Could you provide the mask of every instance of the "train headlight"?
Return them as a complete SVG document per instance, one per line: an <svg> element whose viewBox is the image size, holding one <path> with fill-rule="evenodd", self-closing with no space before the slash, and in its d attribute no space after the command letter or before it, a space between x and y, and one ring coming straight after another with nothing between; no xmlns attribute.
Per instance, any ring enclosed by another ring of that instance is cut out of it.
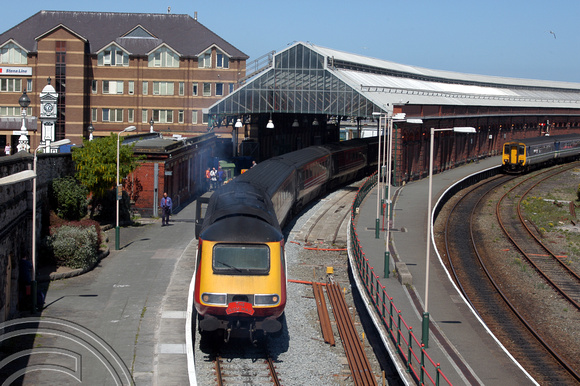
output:
<svg viewBox="0 0 580 386"><path fill-rule="evenodd" d="M265 295L255 295L254 298L254 302L256 306L276 305L278 304L280 300L280 296L277 294L269 294Z"/></svg>
<svg viewBox="0 0 580 386"><path fill-rule="evenodd" d="M226 298L227 298L226 294L207 293L203 293L201 297L202 301L207 304L220 305L226 305Z"/></svg>

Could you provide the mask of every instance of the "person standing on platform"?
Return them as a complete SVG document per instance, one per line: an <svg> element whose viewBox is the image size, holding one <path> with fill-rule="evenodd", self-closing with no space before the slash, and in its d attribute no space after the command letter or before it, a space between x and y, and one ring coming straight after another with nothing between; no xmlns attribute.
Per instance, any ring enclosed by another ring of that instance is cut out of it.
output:
<svg viewBox="0 0 580 386"><path fill-rule="evenodd" d="M170 197L169 198L166 192L165 192L162 199L161 200L161 204L160 204L162 211L162 226L170 224L169 223L169 217L171 213L172 209L172 201Z"/></svg>

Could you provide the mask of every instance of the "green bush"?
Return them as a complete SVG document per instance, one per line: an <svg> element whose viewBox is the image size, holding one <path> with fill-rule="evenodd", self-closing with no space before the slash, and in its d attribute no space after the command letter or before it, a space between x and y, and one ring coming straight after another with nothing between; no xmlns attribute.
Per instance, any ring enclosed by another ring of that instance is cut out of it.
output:
<svg viewBox="0 0 580 386"><path fill-rule="evenodd" d="M577 194L577 200L580 201L580 184L578 185Z"/></svg>
<svg viewBox="0 0 580 386"><path fill-rule="evenodd" d="M56 179L51 183L49 191L49 198L51 206L55 213L61 218L68 220L79 220L84 217L85 217L88 211L88 203L87 198L88 192L86 188L78 183L72 176L65 177Z"/></svg>
<svg viewBox="0 0 580 386"><path fill-rule="evenodd" d="M51 231L51 235L47 239L47 246L51 251L57 265L73 268L88 268L96 263L98 257L99 243L98 228L94 225L82 227L84 226L63 225Z"/></svg>

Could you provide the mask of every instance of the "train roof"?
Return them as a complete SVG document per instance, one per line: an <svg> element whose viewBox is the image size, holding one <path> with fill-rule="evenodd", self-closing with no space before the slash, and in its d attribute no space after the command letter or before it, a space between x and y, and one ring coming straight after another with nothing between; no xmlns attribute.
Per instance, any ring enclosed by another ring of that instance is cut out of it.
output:
<svg viewBox="0 0 580 386"><path fill-rule="evenodd" d="M213 224L224 219L232 217L248 217L255 218L279 230L280 228L269 196L262 189L247 182L235 179L230 182L222 186L211 196L206 212L201 232L203 234L205 230Z"/></svg>
<svg viewBox="0 0 580 386"><path fill-rule="evenodd" d="M306 148L279 156L271 158L258 164L236 178L236 180L247 182L258 187L269 194L270 197L281 184L298 169L317 159L327 156L331 153L328 150L321 147L316 146Z"/></svg>
<svg viewBox="0 0 580 386"><path fill-rule="evenodd" d="M240 243L260 243L281 241L284 237L280 229L272 226L268 223L254 217L242 216L235 216L233 217L227 217L222 219L218 222L205 227L200 236L203 240Z"/></svg>
<svg viewBox="0 0 580 386"><path fill-rule="evenodd" d="M527 138L519 140L514 140L505 142L504 144L511 143L522 143L526 145L526 146L537 145L545 143L552 143L570 140L580 140L580 134L563 134L565 135L548 136L544 136L531 138Z"/></svg>

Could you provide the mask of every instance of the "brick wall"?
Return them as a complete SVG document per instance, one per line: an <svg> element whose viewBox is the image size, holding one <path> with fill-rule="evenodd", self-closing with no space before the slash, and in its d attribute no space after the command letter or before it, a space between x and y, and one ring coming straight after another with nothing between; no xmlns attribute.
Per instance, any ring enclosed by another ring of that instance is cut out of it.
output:
<svg viewBox="0 0 580 386"><path fill-rule="evenodd" d="M32 180L4 186L0 186L0 323L16 316L19 308L19 264L23 256L31 256L32 234ZM56 178L74 174L74 168L70 154L39 154L37 161L37 235L36 239L40 242L42 220L49 214L46 209L49 182ZM4 177L15 173L33 168L33 155L26 153L18 153L9 157L0 157L0 177Z"/></svg>

